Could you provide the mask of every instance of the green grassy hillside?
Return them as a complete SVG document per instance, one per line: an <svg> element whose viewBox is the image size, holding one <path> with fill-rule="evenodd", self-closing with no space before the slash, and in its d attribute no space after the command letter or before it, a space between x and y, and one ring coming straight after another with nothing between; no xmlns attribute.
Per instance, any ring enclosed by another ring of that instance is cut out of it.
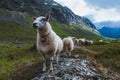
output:
<svg viewBox="0 0 120 80"><path fill-rule="evenodd" d="M35 40L36 38L36 32L34 28L32 28L32 24L31 23L33 22L29 23L31 24L31 26L24 26L20 24L15 22L5 21L0 21L0 40L17 40L15 39L22 40ZM63 38L63 37L70 36L74 36L78 38L82 37L87 38L97 38L95 39L99 38L103 38L97 33L97 34L92 32L91 30L91 32L85 29L83 29L77 26L70 26L70 27L66 25L60 24L56 22L51 21L51 24L53 29L57 34Z"/></svg>
<svg viewBox="0 0 120 80"><path fill-rule="evenodd" d="M0 9L0 13L2 14L0 14L2 17L0 21L0 40L17 40L15 39L22 40L33 40L37 39L35 38L36 36L36 32L34 28L32 28L32 16L29 14L24 14L19 12L13 11L7 11L3 9ZM63 37L70 36L74 36L78 38L82 38L80 37L92 39L94 38L95 39L105 38L102 36L97 32L93 30L88 29L84 26L72 25L66 25L55 21L55 19L53 22L52 17L50 21L50 22L54 31L60 36L63 38ZM13 19L6 18L9 17Z"/></svg>
<svg viewBox="0 0 120 80"><path fill-rule="evenodd" d="M12 40L18 39L19 41L19 39L22 40L31 40L35 39L36 35L35 37L36 34L34 29L30 26L29 27L21 25L19 23L7 21L0 21L0 40L9 40L7 39Z"/></svg>

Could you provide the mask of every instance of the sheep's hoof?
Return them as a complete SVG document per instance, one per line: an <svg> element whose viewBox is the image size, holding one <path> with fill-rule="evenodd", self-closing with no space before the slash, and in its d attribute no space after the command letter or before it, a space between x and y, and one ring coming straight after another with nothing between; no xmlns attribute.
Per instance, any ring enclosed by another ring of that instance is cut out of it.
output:
<svg viewBox="0 0 120 80"><path fill-rule="evenodd" d="M45 72L46 70L44 67L42 71Z"/></svg>
<svg viewBox="0 0 120 80"><path fill-rule="evenodd" d="M50 68L50 71L53 71L53 68Z"/></svg>
<svg viewBox="0 0 120 80"><path fill-rule="evenodd" d="M54 71L50 69L48 72L49 73L53 72Z"/></svg>
<svg viewBox="0 0 120 80"><path fill-rule="evenodd" d="M69 55L70 58L72 56L70 52Z"/></svg>
<svg viewBox="0 0 120 80"><path fill-rule="evenodd" d="M57 64L59 64L59 61L57 61Z"/></svg>

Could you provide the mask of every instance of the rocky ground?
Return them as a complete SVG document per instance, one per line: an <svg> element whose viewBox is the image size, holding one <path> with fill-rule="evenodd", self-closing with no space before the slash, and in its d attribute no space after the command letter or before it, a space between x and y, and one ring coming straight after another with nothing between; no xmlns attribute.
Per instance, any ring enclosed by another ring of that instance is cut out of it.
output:
<svg viewBox="0 0 120 80"><path fill-rule="evenodd" d="M41 74L38 76L32 79L33 80L120 80L120 78L117 74L115 75L110 75L107 73L102 72L96 67L95 66L93 62L87 59L81 59L69 58L65 58L61 57L59 61L59 64L54 63L54 68L53 72L50 72L48 71L42 74Z"/></svg>

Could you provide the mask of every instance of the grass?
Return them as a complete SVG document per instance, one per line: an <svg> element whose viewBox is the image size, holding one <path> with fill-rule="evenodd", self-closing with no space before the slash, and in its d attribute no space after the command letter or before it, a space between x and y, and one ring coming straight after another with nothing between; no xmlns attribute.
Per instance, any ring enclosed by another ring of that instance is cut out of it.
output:
<svg viewBox="0 0 120 80"><path fill-rule="evenodd" d="M97 61L97 62L102 64L102 65L110 70L115 72L120 73L120 42L112 42L108 44L103 43L105 44L100 44L96 43L93 45L84 47L86 48L86 50L80 49L79 49L74 52L78 54L81 53L80 55L86 57L88 57L92 59Z"/></svg>
<svg viewBox="0 0 120 80"><path fill-rule="evenodd" d="M1 51L0 52L0 80L8 80L13 72L17 70L21 69L21 65L25 64L29 62L34 62L36 59L37 55L35 55L36 51L31 51L30 48L32 44L24 45L26 46L17 47L16 44L10 43L0 43L0 50L3 50Z"/></svg>
<svg viewBox="0 0 120 80"><path fill-rule="evenodd" d="M53 29L57 34L63 38L67 36L74 36L78 38L85 37L83 38L91 39L95 38L93 39L97 39L104 38L96 32L96 33L92 31L86 30L88 29L84 29L80 26L74 25L69 26L61 24L60 23L51 21L51 24Z"/></svg>
<svg viewBox="0 0 120 80"><path fill-rule="evenodd" d="M7 14L5 10L1 9L0 8L0 12L2 15L6 15L7 17Z"/></svg>
<svg viewBox="0 0 120 80"><path fill-rule="evenodd" d="M109 68L114 70L116 72L120 72L120 42L115 42L117 43L112 43L104 45L96 45L89 48L93 50L94 50L100 53L96 55L95 54L95 59L97 59L97 61L98 61L104 65L106 67L110 66L109 67Z"/></svg>
<svg viewBox="0 0 120 80"><path fill-rule="evenodd" d="M53 29L57 34L63 38L64 37L69 36L73 36L72 32L73 33L73 31L70 31L72 30L68 29L69 27L65 25L61 24L63 25L58 24L60 23L54 22L51 21L51 24Z"/></svg>
<svg viewBox="0 0 120 80"><path fill-rule="evenodd" d="M91 39L95 38L96 39L105 38L96 31L90 28L88 28L85 26L71 25L71 29L75 32L77 32L77 35L78 33L80 37L88 38Z"/></svg>
<svg viewBox="0 0 120 80"><path fill-rule="evenodd" d="M25 40L31 40L35 39L36 35L36 34L32 27L28 27L20 25L19 23L7 21L0 21L0 37L1 41L3 38L3 40L8 39L13 39L11 40L16 39L17 39L20 40L18 39Z"/></svg>
<svg viewBox="0 0 120 80"><path fill-rule="evenodd" d="M5 39L12 40L16 40L16 39L20 40L18 39L23 40L35 40L36 38L36 33L35 29L31 27L32 26L27 27L15 22L5 21L0 21L0 39L3 40L7 40ZM101 37L89 32L84 30L84 31L77 27L73 26L72 27L74 28L70 28L69 26L61 24L62 25L58 24L60 23L54 22L51 21L51 24L53 29L57 34L63 38L63 37L70 36L74 36L78 38L82 37L89 38L91 37L96 38L94 37L98 38L102 38ZM30 17L26 17L26 20L30 22L29 24L32 25L31 23L33 22L30 20Z"/></svg>

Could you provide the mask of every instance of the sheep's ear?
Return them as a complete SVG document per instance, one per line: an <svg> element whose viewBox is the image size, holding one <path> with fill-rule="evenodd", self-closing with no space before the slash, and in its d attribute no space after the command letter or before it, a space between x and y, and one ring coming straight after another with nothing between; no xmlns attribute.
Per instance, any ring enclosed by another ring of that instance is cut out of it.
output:
<svg viewBox="0 0 120 80"><path fill-rule="evenodd" d="M36 17L32 17L32 20L35 21L36 19Z"/></svg>
<svg viewBox="0 0 120 80"><path fill-rule="evenodd" d="M49 19L51 15L49 14L48 14L44 17L46 17L46 21L49 21Z"/></svg>

